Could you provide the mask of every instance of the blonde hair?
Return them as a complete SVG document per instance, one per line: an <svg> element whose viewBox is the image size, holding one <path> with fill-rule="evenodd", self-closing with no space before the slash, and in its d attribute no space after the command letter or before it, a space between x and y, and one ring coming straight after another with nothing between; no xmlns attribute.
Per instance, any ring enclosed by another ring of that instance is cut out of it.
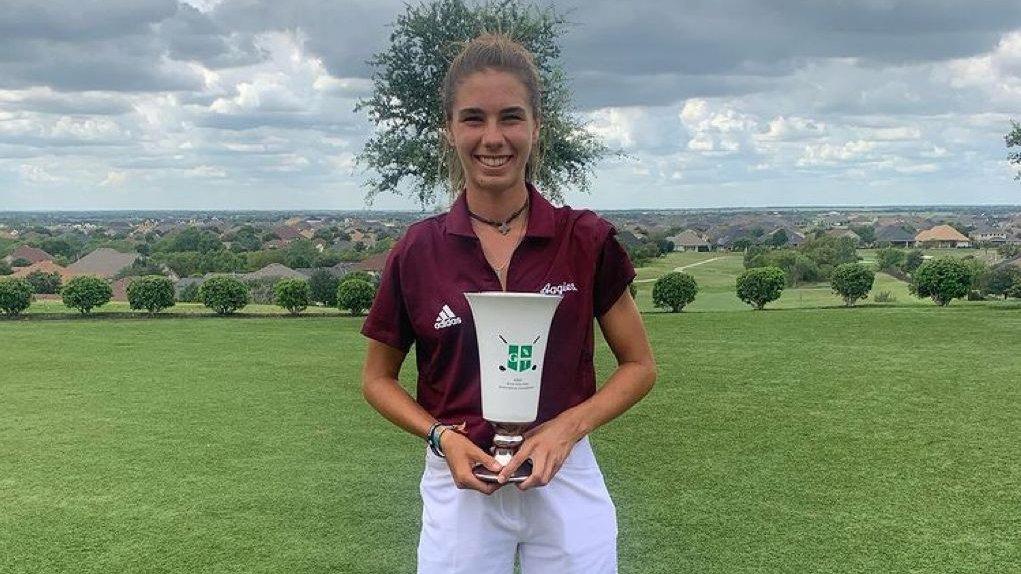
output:
<svg viewBox="0 0 1021 574"><path fill-rule="evenodd" d="M442 83L440 96L445 125L449 126L453 120L453 108L456 91L462 81L470 75L487 70L503 71L515 75L528 91L528 103L536 123L542 119L541 110L542 84L539 72L532 55L525 47L505 33L484 33L467 42L450 64ZM464 171L456 151L445 138L440 138L447 166L452 196L456 196L466 185ZM538 170L542 155L541 140L533 148L526 165L525 179L530 182Z"/></svg>

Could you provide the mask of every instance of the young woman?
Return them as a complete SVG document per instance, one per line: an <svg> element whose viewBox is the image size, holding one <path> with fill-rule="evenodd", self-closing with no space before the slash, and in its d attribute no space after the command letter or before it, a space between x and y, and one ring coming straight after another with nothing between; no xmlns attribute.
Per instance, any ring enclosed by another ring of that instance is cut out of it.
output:
<svg viewBox="0 0 1021 574"><path fill-rule="evenodd" d="M451 181L462 191L449 212L413 224L390 253L377 296L361 332L370 339L363 372L363 389L366 400L386 418L411 433L431 440L421 484L423 522L418 554L419 573L511 573L517 556L523 573L594 574L616 572L616 514L586 435L627 410L651 389L657 373L641 318L627 288L636 275L610 224L589 211L553 207L528 181L533 170L541 125L540 78L528 51L504 35L483 35L468 43L452 64L442 85L447 138L453 154ZM538 418L514 459L503 468L489 454L493 429L482 419L478 352L470 310L463 293L496 290L555 293L563 296L553 321L543 371ZM593 364L593 316L618 361L618 367L597 392ZM414 342L419 375L415 400L398 384L398 375L405 356ZM533 462L533 475L515 486L506 485L506 478L528 458ZM480 481L471 471L478 463L501 475L497 484Z"/></svg>

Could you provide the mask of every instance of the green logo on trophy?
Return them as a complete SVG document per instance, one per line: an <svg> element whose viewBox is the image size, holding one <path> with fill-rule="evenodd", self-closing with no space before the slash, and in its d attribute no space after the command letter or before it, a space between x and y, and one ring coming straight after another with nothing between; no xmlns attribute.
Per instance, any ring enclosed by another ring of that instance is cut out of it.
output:
<svg viewBox="0 0 1021 574"><path fill-rule="evenodd" d="M532 345L508 345L508 356L507 367L512 370L521 372L529 370L532 365Z"/></svg>

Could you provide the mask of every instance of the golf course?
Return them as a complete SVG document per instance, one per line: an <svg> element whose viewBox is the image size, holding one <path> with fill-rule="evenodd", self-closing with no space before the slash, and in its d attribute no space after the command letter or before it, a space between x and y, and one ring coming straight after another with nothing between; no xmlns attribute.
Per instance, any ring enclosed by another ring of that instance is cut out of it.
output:
<svg viewBox="0 0 1021 574"><path fill-rule="evenodd" d="M955 301L945 309L909 295L906 283L879 273L872 293L887 291L893 301L845 308L825 283L790 289L763 311L753 311L733 294L742 257L726 253L674 253L639 270L637 298L658 363L659 377L652 393L632 410L594 433L592 441L618 511L620 573L1017 573L1021 565L1021 301ZM279 308L251 306L235 317L216 317L198 305L179 304L156 319L114 303L81 318L54 301L37 301L22 319L0 321L0 573L413 573L420 520L419 484L425 443L398 430L369 407L361 396L362 319L323 308L289 318ZM653 279L682 267L699 282L699 295L681 314L652 308ZM613 356L597 336L595 365L602 381L613 371ZM401 379L413 391L415 362L407 360Z"/></svg>

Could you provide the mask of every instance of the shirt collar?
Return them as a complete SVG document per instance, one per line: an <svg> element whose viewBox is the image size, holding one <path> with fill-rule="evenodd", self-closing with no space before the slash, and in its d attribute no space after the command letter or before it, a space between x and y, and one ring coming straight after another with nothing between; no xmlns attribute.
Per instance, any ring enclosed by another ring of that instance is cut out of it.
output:
<svg viewBox="0 0 1021 574"><path fill-rule="evenodd" d="M525 235L531 237L554 237L554 208L551 203L542 196L531 183L526 183L529 196L529 206L528 225ZM445 228L447 233L470 237L477 237L472 228L468 210L465 192L462 191L450 209L445 220Z"/></svg>

